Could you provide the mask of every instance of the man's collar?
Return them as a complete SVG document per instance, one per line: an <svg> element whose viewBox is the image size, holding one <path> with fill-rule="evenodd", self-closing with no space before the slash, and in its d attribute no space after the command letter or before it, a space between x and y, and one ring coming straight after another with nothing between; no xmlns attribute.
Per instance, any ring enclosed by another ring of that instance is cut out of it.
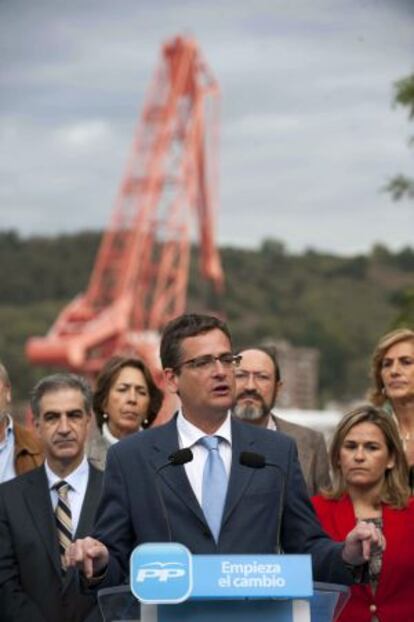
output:
<svg viewBox="0 0 414 622"><path fill-rule="evenodd" d="M6 413L3 417L0 422L1 428L0 437L0 441L1 443L5 443L7 442L7 438L10 437L13 432L14 426L13 419L10 415Z"/></svg>
<svg viewBox="0 0 414 622"><path fill-rule="evenodd" d="M79 490L79 486L85 475L89 470L89 465L87 461L86 456L84 456L81 463L71 472L63 478L54 473L50 467L46 459L44 464L46 473L48 480L50 490L55 484L63 479L70 485L71 489L75 490Z"/></svg>
<svg viewBox="0 0 414 622"><path fill-rule="evenodd" d="M13 430L14 426L13 418L12 418L10 414L6 413L5 413L2 418L1 417L0 423L5 424L5 430L8 433Z"/></svg>
<svg viewBox="0 0 414 622"><path fill-rule="evenodd" d="M272 410L269 415L269 416L266 428L267 429L274 431L277 431L276 415L275 414Z"/></svg>
<svg viewBox="0 0 414 622"><path fill-rule="evenodd" d="M179 409L177 419L177 428L181 442L183 447L191 447L197 443L202 437L206 436L205 432L193 424L187 419L184 416L181 409ZM229 410L225 419L221 426L215 431L214 435L224 439L231 445L231 414Z"/></svg>

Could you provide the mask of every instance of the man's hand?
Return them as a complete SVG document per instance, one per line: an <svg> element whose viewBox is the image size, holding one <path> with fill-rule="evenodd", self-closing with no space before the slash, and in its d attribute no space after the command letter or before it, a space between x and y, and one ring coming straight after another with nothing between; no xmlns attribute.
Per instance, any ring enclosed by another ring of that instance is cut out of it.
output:
<svg viewBox="0 0 414 622"><path fill-rule="evenodd" d="M90 537L87 537L83 539L79 539L74 542L67 548L65 556L66 563L68 567L76 567L82 570L88 580L97 575L102 574L108 565L109 557L109 553L107 547L99 541Z"/></svg>
<svg viewBox="0 0 414 622"><path fill-rule="evenodd" d="M371 548L373 544L380 546L384 551L385 547L385 540L380 531L376 528L374 524L360 521L351 532L349 532L345 540L345 545L342 554L344 561L349 564L356 566L361 565L369 560L371 553Z"/></svg>

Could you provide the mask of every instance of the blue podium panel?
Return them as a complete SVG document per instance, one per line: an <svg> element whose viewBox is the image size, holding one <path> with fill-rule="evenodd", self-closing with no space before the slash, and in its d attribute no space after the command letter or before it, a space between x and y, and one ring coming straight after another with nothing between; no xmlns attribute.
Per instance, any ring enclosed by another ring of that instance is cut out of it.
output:
<svg viewBox="0 0 414 622"><path fill-rule="evenodd" d="M139 545L133 552L130 559L130 584L131 590L135 597L142 602L149 603L180 603L188 599L191 595L193 587L193 566L191 552L184 546L177 543L150 543Z"/></svg>
<svg viewBox="0 0 414 622"><path fill-rule="evenodd" d="M313 593L311 559L309 555L199 555L193 556L193 588L190 599L252 599L299 598L310 597Z"/></svg>
<svg viewBox="0 0 414 622"><path fill-rule="evenodd" d="M175 543L148 543L136 547L131 556L130 565L130 581L131 591L140 602L148 604L161 604L180 603L186 600L226 600L307 598L313 595L311 560L309 555L192 555L185 546Z"/></svg>
<svg viewBox="0 0 414 622"><path fill-rule="evenodd" d="M193 601L182 603L178 606L170 605L141 605L141 622L251 622L255 620L262 622L311 622L310 606L308 601L268 601L262 600L256 601L250 600L244 601L239 600L235 601L205 601L201 602Z"/></svg>

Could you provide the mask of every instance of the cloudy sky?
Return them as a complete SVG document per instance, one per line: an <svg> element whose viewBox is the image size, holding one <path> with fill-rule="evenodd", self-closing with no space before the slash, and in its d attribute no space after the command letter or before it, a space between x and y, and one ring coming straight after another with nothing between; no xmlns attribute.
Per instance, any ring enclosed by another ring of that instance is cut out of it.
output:
<svg viewBox="0 0 414 622"><path fill-rule="evenodd" d="M393 82L414 71L414 3L410 0L213 0L17 0L0 0L1 55L0 65L0 230L14 229L25 235L103 228L108 222L145 94L158 61L161 43L180 33L193 34L220 85L222 98L220 172L220 206L217 231L219 244L256 247L266 237L281 239L292 252L311 247L343 254L366 251L377 241L395 249L414 244L414 203L395 203L380 189L394 173L413 173L414 152L406 143L413 131L404 109L392 107Z"/></svg>

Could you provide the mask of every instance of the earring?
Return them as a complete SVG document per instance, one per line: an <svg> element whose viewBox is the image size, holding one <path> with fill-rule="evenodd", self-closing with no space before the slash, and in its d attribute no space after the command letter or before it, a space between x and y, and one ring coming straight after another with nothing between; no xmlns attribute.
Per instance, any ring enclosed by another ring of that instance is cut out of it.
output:
<svg viewBox="0 0 414 622"><path fill-rule="evenodd" d="M106 421L110 418L109 417L107 413L103 413L103 420Z"/></svg>
<svg viewBox="0 0 414 622"><path fill-rule="evenodd" d="M147 418L145 419L144 419L142 423L144 424L142 425L148 425L149 422Z"/></svg>

